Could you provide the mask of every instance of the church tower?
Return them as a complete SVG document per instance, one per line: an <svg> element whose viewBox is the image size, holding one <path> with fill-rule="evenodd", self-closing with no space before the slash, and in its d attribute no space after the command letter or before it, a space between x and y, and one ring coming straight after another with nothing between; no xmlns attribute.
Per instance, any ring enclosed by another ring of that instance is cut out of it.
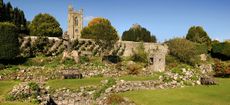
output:
<svg viewBox="0 0 230 105"><path fill-rule="evenodd" d="M68 35L70 40L74 40L82 38L81 37L81 32L83 28L83 11L82 9L78 11L75 11L71 5L69 5L68 10L68 26L67 35Z"/></svg>

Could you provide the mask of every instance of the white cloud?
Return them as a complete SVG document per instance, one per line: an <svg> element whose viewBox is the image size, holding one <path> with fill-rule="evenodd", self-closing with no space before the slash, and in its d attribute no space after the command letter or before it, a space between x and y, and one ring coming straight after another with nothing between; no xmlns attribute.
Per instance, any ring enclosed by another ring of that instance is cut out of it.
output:
<svg viewBox="0 0 230 105"><path fill-rule="evenodd" d="M96 17L93 16L86 16L82 19L87 22L88 22L94 18Z"/></svg>

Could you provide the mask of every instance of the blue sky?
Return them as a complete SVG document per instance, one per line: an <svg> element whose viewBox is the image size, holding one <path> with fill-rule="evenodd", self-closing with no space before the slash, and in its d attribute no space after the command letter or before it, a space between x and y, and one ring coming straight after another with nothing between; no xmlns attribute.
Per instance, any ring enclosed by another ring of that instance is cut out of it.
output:
<svg viewBox="0 0 230 105"><path fill-rule="evenodd" d="M85 18L84 25L87 25L87 22L93 17L104 17L109 19L120 35L126 30L128 30L133 24L137 23L148 29L154 35L156 35L157 39L162 42L167 39L175 37L180 37L185 36L188 30L192 26L197 25L201 26L208 32L209 36L213 39L218 39L222 41L226 39L230 39L230 0L3 0L6 2L10 1L12 5L18 7L24 11L26 16L27 20L31 21L37 13L48 13L54 16L59 22L64 31L67 30L67 13L68 5L72 4L75 9L83 9Z"/></svg>

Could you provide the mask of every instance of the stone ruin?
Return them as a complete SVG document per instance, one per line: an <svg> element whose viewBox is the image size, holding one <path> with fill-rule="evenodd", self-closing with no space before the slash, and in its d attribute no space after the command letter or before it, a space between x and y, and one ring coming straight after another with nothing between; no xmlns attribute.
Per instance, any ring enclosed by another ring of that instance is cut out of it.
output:
<svg viewBox="0 0 230 105"><path fill-rule="evenodd" d="M68 26L67 35L69 35L69 39L72 40L80 39L81 35L81 31L83 28L83 12L82 8L80 11L75 11L71 5L69 5L68 10Z"/></svg>
<svg viewBox="0 0 230 105"><path fill-rule="evenodd" d="M167 45L163 45L155 43L142 43L144 44L145 52L147 52L148 56L149 67L148 68L152 71L165 71L165 58L168 51L168 49ZM123 44L124 48L124 52L123 52L122 56L131 56L135 53L132 51L135 51L141 43L141 42L122 41L119 43Z"/></svg>
<svg viewBox="0 0 230 105"><path fill-rule="evenodd" d="M84 55L95 56L100 55L99 53L101 49L100 46L95 44L93 40L89 39L83 39L82 40L80 31L81 32L83 25L83 10L77 11L76 11L71 7L73 6L69 6L68 11L68 30L63 36L63 38L52 37L48 37L49 41L53 43L51 45L48 49L47 54L52 55L64 54L63 59L69 58L73 57L78 64L79 60L78 56L86 56ZM148 58L149 66L148 65L149 70L154 71L164 71L165 69L165 59L168 49L167 45L163 45L156 43L143 43L144 45L145 50L148 54ZM125 57L133 55L135 50L142 43L140 42L122 41L118 41L115 45L113 50L110 52L112 52L119 56L125 56ZM21 39L21 50L23 50L29 48L33 45L32 43L38 38L34 36L28 36ZM70 42L75 42L73 47L70 52L70 50L68 46ZM26 45L30 45L31 46L26 46Z"/></svg>

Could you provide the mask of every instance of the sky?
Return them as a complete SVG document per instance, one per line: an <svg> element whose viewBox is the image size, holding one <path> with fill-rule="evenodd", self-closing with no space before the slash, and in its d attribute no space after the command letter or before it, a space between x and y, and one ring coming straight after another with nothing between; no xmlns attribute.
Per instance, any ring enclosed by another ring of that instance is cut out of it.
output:
<svg viewBox="0 0 230 105"><path fill-rule="evenodd" d="M114 27L116 28L120 36L121 36L124 31L129 29L132 25L137 23L146 28L154 35L157 37L158 41L162 42L169 39L177 37L182 37L187 34L188 30L191 26L202 26L212 39L216 39L222 41L230 38L230 0L4 0L4 2L10 2L15 7L17 7L23 10L28 21L32 21L35 16L40 13L48 13L55 17L60 24L63 30L66 31L67 29L67 19L68 5L72 5L76 10L83 9L84 11L84 27L93 17L103 17L109 19Z"/></svg>

